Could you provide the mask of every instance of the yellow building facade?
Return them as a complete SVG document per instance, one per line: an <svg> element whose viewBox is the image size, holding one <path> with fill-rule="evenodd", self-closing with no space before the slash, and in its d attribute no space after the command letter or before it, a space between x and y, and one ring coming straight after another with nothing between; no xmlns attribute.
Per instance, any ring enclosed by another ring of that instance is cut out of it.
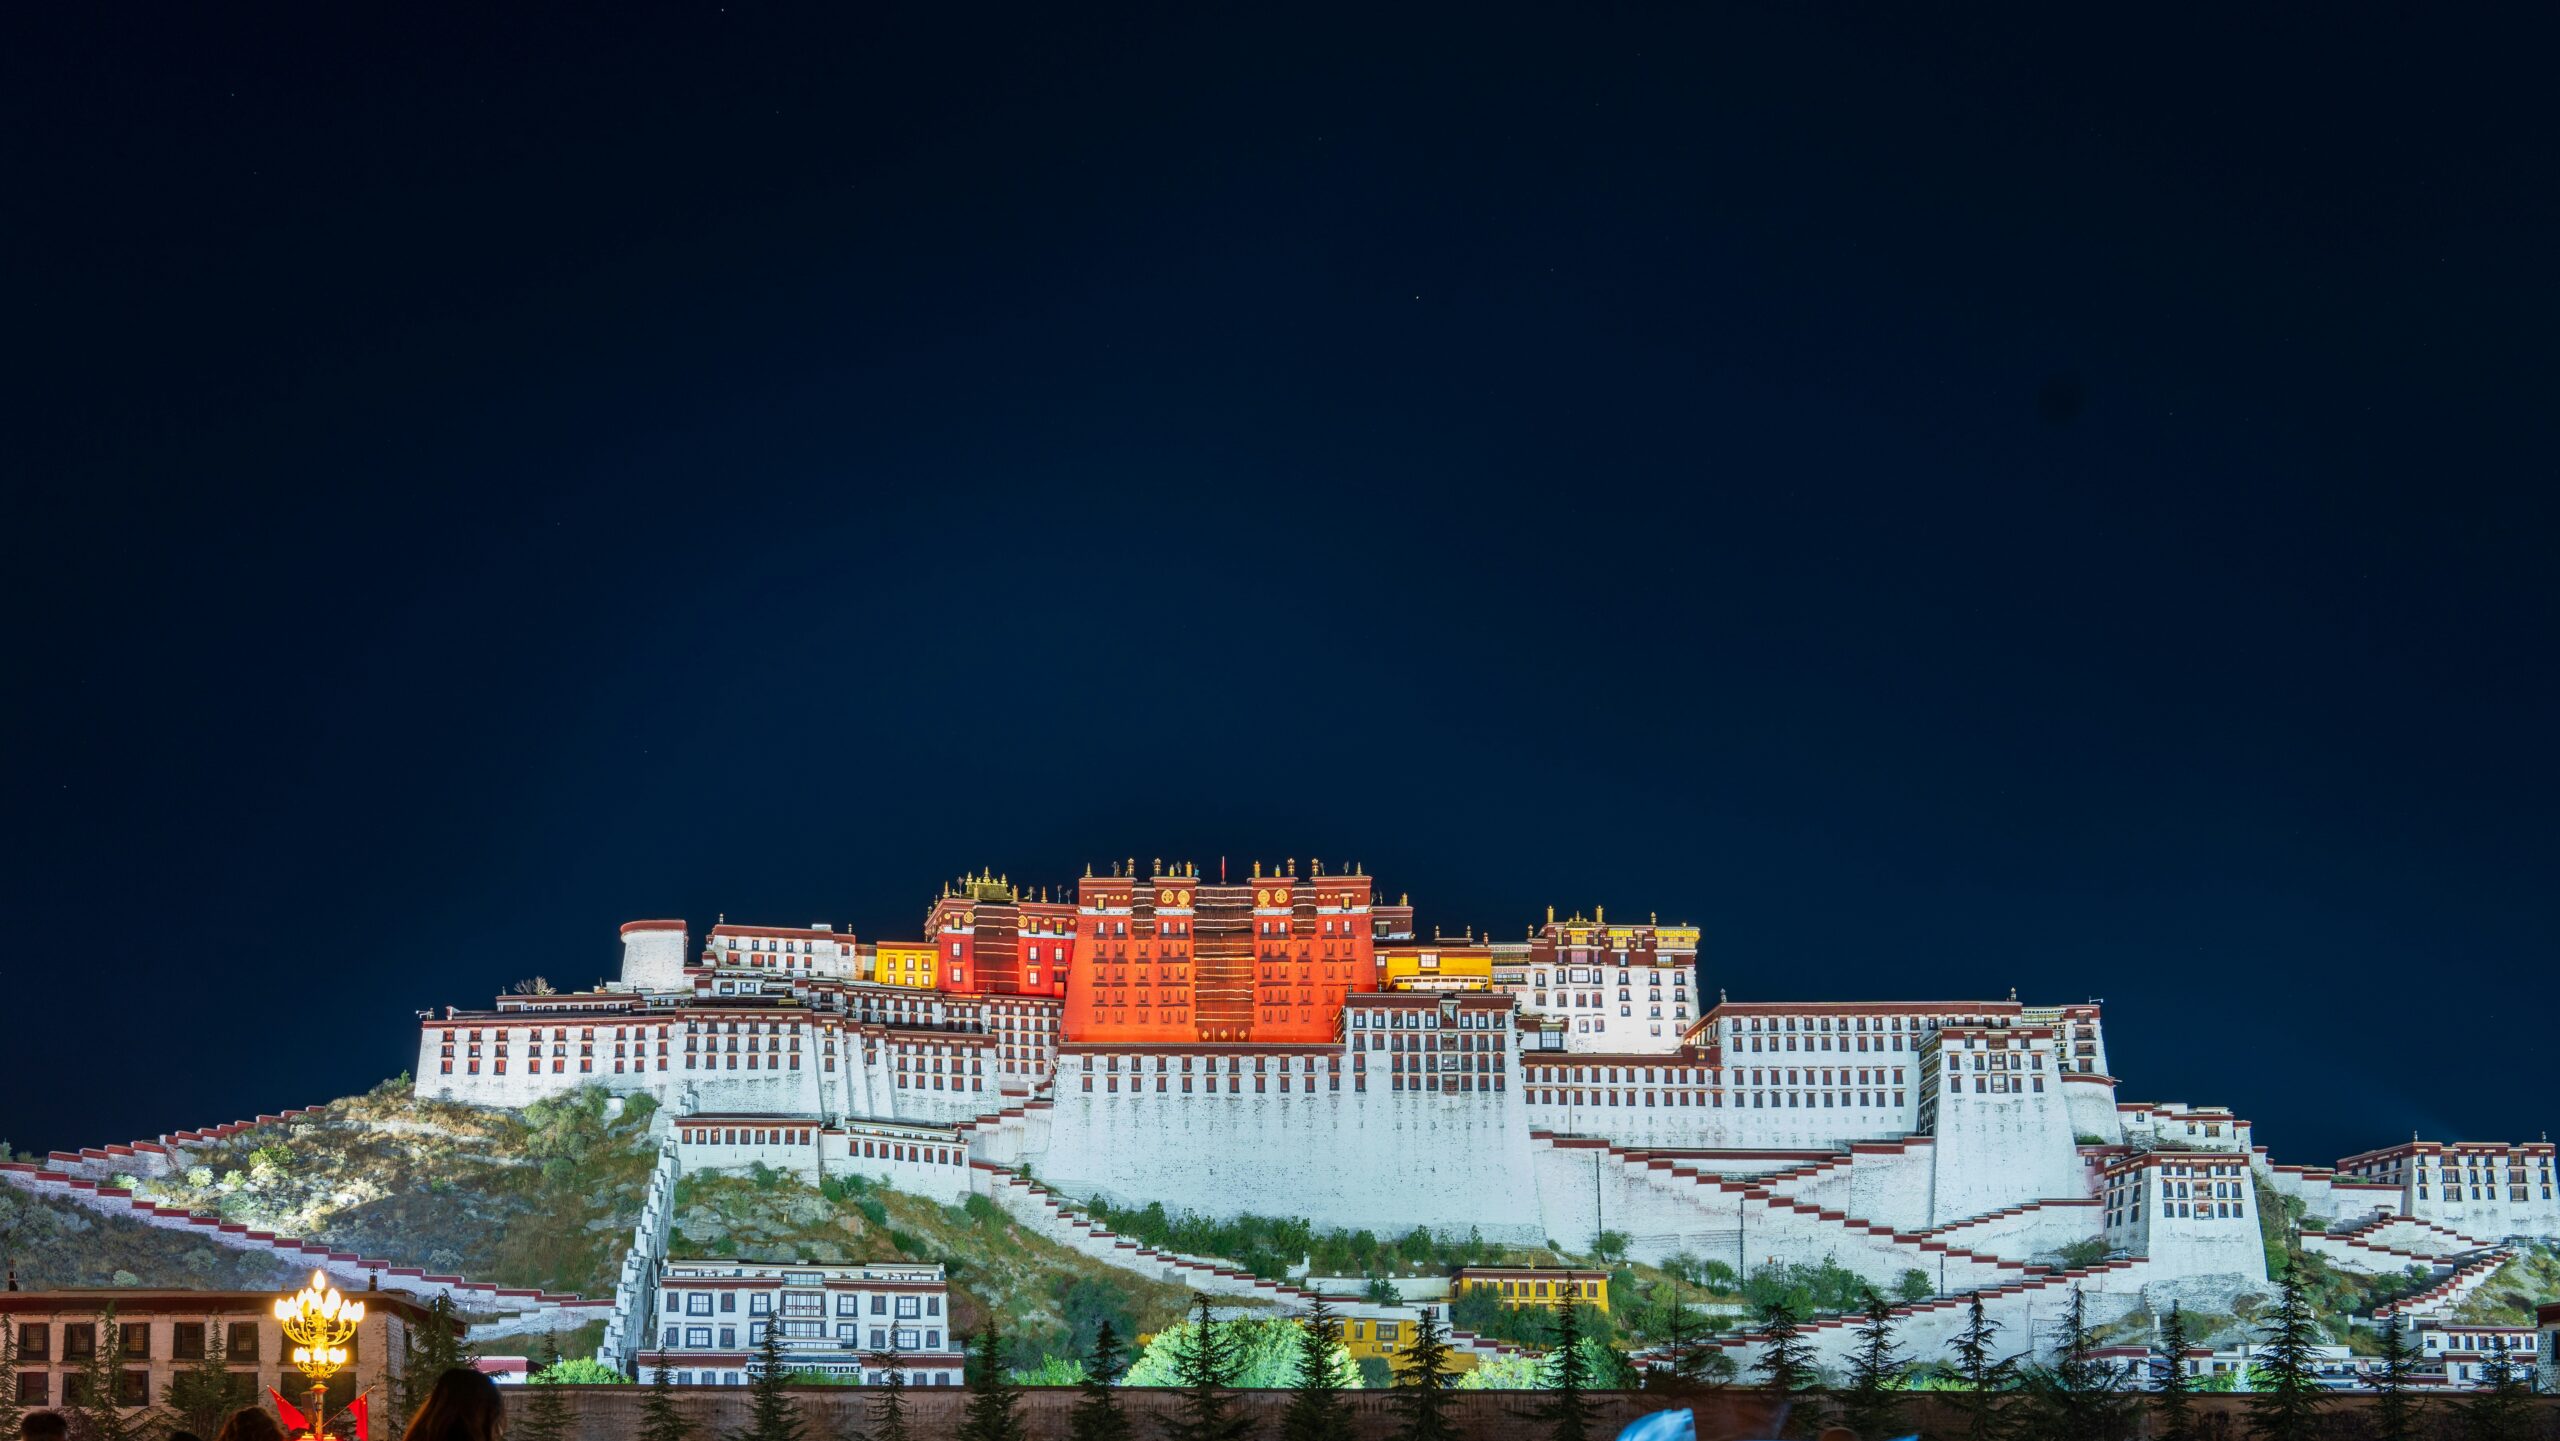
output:
<svg viewBox="0 0 2560 1441"><path fill-rule="evenodd" d="M1416 1335L1417 1322L1410 1320L1352 1318L1343 1319L1341 1340L1346 1352L1356 1361L1366 1358L1382 1359L1399 1368ZM1472 1353L1454 1352L1447 1358L1450 1370L1461 1373L1475 1369L1478 1360Z"/></svg>
<svg viewBox="0 0 2560 1441"><path fill-rule="evenodd" d="M925 990L937 989L937 950L932 943L882 941L875 944L871 980L878 984Z"/></svg>
<svg viewBox="0 0 2560 1441"><path fill-rule="evenodd" d="M1483 991L1493 989L1493 948L1468 938L1420 943L1400 943L1377 948L1379 989L1394 991Z"/></svg>
<svg viewBox="0 0 2560 1441"><path fill-rule="evenodd" d="M1556 1307L1568 1299L1606 1312L1609 1308L1607 1272L1594 1269L1526 1267L1469 1267L1458 1270L1451 1282L1457 1292L1490 1292L1507 1305Z"/></svg>

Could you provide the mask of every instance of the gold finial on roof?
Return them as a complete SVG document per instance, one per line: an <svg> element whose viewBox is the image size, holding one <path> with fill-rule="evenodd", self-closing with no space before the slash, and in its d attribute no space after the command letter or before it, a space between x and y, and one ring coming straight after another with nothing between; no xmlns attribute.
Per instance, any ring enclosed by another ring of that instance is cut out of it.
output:
<svg viewBox="0 0 2560 1441"><path fill-rule="evenodd" d="M1546 908L1546 916L1548 924L1553 924L1555 919L1555 907L1550 903Z"/></svg>
<svg viewBox="0 0 2560 1441"><path fill-rule="evenodd" d="M1605 906L1595 906L1594 919L1594 924L1605 924Z"/></svg>

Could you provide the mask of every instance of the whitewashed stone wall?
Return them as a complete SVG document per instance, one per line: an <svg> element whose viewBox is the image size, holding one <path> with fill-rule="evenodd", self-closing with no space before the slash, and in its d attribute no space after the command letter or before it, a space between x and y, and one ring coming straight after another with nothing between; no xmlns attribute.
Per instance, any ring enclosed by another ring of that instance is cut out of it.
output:
<svg viewBox="0 0 2560 1441"><path fill-rule="evenodd" d="M974 1188L966 1128L947 1129L879 1124L854 1123L822 1133L818 1163L825 1176L850 1174L952 1205L964 1201Z"/></svg>
<svg viewBox="0 0 2560 1441"><path fill-rule="evenodd" d="M2125 1134L2112 1080L2104 1077L2067 1072L2060 1078L2074 1135L2096 1136L2104 1145L2124 1144Z"/></svg>
<svg viewBox="0 0 2560 1441"><path fill-rule="evenodd" d="M1943 1225L2025 1202L2086 1194L2086 1182L2063 1097L2052 1084L2050 1071L2007 1074L2021 1083L2019 1091L1978 1093L1970 1088L1978 1074L1968 1067L1949 1071L1942 1085L1934 1133L1936 1170L1933 1192L1933 1223ZM1949 1048L1942 1053L1948 1062L1968 1061L1982 1052ZM2031 1089L2029 1083L2041 1080L2045 1089Z"/></svg>
<svg viewBox="0 0 2560 1441"><path fill-rule="evenodd" d="M1916 1230L1929 1226L1936 1211L1934 1200L1936 1161L1934 1140L1925 1136L1899 1142L1852 1145L1849 1173L1850 1189L1844 1209L1850 1214L1902 1230Z"/></svg>
<svg viewBox="0 0 2560 1441"><path fill-rule="evenodd" d="M1277 1089L1188 1094L1141 1089L1107 1090L1093 1054L1072 1051L1060 1058L1045 1146L1029 1159L1039 1179L1074 1197L1101 1196L1115 1205L1160 1201L1170 1210L1225 1216L1260 1212L1303 1216L1317 1225L1399 1234L1418 1225L1463 1236L1473 1227L1492 1240L1535 1241L1542 1237L1529 1165L1528 1128L1518 1100L1516 1060L1506 1054L1509 1089L1451 1094L1389 1091L1387 1074L1369 1074L1364 1092L1345 1074L1340 1089Z"/></svg>
<svg viewBox="0 0 2560 1441"><path fill-rule="evenodd" d="M620 1269L612 1308L598 1352L598 1360L628 1374L637 1350L652 1333L656 1282L666 1256L674 1207L674 1190L682 1168L673 1145L663 1148L642 1203L641 1211Z"/></svg>
<svg viewBox="0 0 2560 1441"><path fill-rule="evenodd" d="M2065 1246L2100 1236L2103 1232L2102 1207L2094 1198L2037 1202L1928 1232L1930 1238L1980 1253L2021 1260L2051 1259Z"/></svg>
<svg viewBox="0 0 2560 1441"><path fill-rule="evenodd" d="M659 992L690 991L692 987L684 972L687 961L688 935L680 922L662 926L648 923L634 923L622 931L622 961L619 989Z"/></svg>

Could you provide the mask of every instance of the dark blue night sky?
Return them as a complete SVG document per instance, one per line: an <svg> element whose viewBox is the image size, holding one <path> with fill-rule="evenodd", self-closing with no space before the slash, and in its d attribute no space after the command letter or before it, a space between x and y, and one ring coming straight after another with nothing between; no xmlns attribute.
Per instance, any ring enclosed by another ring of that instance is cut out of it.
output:
<svg viewBox="0 0 2560 1441"><path fill-rule="evenodd" d="M471 19L340 7L273 19L25 10L4 20L6 364L8 1030L0 1134L22 1149L112 1141L345 1094L414 1063L414 1010L611 973L619 921L674 914L912 934L939 880L978 865L1055 883L1122 856L1358 859L1435 924L1517 934L1550 903L1701 923L1708 985L1742 998L2104 997L2124 1097L2234 1105L2282 1159L2316 1162L2398 1138L2538 1135L2560 958L2554 482L2560 312L2548 15L1936 14L1798 6L1619 9L833 7L805 16L737 3Z"/></svg>

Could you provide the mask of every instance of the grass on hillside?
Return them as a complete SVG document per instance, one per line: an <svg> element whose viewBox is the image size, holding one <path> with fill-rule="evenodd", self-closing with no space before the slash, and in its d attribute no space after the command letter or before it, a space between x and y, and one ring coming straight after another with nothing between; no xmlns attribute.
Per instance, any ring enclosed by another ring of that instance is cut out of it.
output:
<svg viewBox="0 0 2560 1441"><path fill-rule="evenodd" d="M1667 1337L1675 1305L1722 1301L1761 1305L1783 1299L1801 1314L1855 1309L1864 1304L1864 1283L1830 1264L1768 1268L1743 1281L1726 1264L1681 1253L1656 1266L1625 1260L1626 1237L1605 1231L1596 1254L1575 1254L1550 1245L1528 1246L1495 1242L1480 1236L1442 1237L1420 1227L1385 1239L1368 1230L1317 1229L1306 1219L1248 1214L1224 1219L1168 1210L1159 1202L1119 1208L1097 1198L1074 1207L1114 1232L1163 1250L1223 1260L1264 1279L1284 1280L1303 1275L1365 1277L1375 1285L1369 1299L1389 1300L1391 1279L1447 1275L1464 1266L1578 1266L1608 1271L1612 1310L1592 1315L1604 1338L1644 1342ZM1492 1297L1459 1298L1455 1324L1479 1334L1526 1344L1543 1344L1553 1322L1545 1307L1504 1307Z"/></svg>
<svg viewBox="0 0 2560 1441"><path fill-rule="evenodd" d="M1094 1260L1024 1228L983 1195L953 1207L852 1176L830 1179L822 1192L783 1172L762 1171L749 1175L689 1174L680 1181L670 1250L673 1256L823 1262L902 1260L943 1263L953 1286L952 1329L964 1335L981 1327L991 1312L999 1318L1009 1365L1028 1370L1050 1357L1081 1357L1105 1318L1128 1343L1179 1320L1189 1298L1184 1287L1152 1281Z"/></svg>
<svg viewBox="0 0 2560 1441"><path fill-rule="evenodd" d="M2530 1242L2455 1309L2453 1319L2461 1323L2529 1326L2535 1323L2535 1307L2560 1298L2560 1250L2548 1242Z"/></svg>
<svg viewBox="0 0 2560 1441"><path fill-rule="evenodd" d="M177 1176L142 1181L140 1195L236 1222L442 1273L593 1296L610 1295L657 1152L647 1132L655 1101L643 1094L627 1098L619 1116L607 1118L608 1097L590 1086L513 1111L418 1099L404 1076L281 1123L257 1127L188 1153L188 1168Z"/></svg>

